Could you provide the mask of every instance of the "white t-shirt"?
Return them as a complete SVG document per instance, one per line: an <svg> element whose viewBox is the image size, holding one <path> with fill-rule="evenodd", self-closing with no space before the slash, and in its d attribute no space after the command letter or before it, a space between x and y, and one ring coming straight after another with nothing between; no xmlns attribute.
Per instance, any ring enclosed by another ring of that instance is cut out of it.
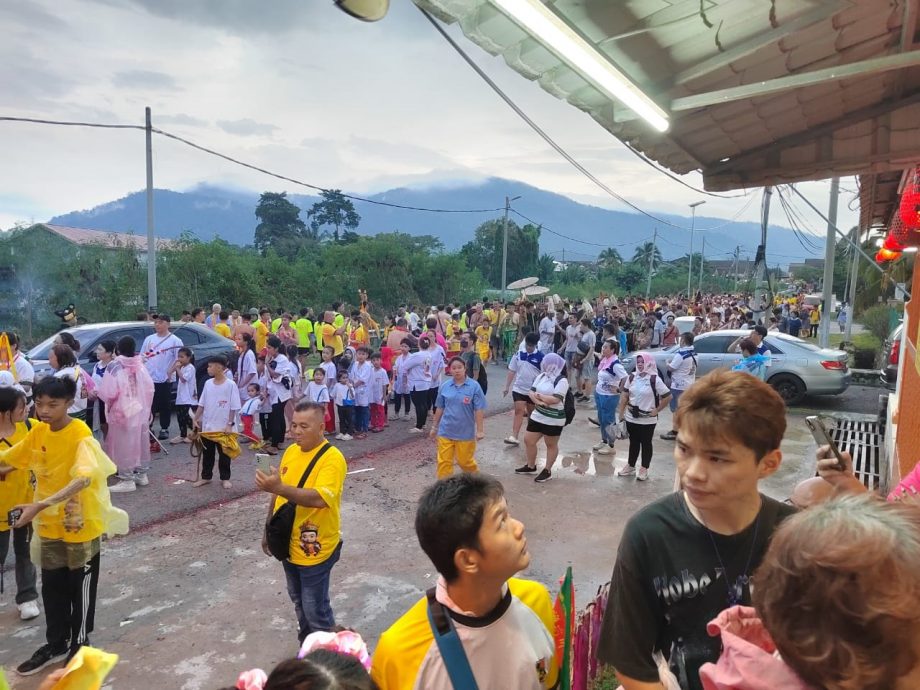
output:
<svg viewBox="0 0 920 690"><path fill-rule="evenodd" d="M432 368L434 358L430 348L427 350L422 350L409 354L404 363L404 370L400 373L406 373L408 381L408 391L405 392L428 390L432 387Z"/></svg>
<svg viewBox="0 0 920 690"><path fill-rule="evenodd" d="M178 372L176 403L178 405L198 405L196 373L194 365L190 363L182 367Z"/></svg>
<svg viewBox="0 0 920 690"><path fill-rule="evenodd" d="M429 348L432 358L431 370L432 378L430 388L436 389L440 387L441 378L446 366L446 354L443 348L439 345L432 343Z"/></svg>
<svg viewBox="0 0 920 690"><path fill-rule="evenodd" d="M521 359L520 353L516 353L511 359L508 365L509 370L515 372L515 376L512 385L512 391L519 394L528 395L536 378L540 373L540 369L532 363Z"/></svg>
<svg viewBox="0 0 920 690"><path fill-rule="evenodd" d="M265 372L259 377L258 382L260 386L260 399L263 392L266 396L259 409L260 414L266 414L270 413L272 407L268 391L269 378L267 372L267 366Z"/></svg>
<svg viewBox="0 0 920 690"><path fill-rule="evenodd" d="M596 394L601 395L612 396L619 395L619 387L622 381L628 377L628 375L618 358L615 358L598 371L597 384L595 390Z"/></svg>
<svg viewBox="0 0 920 690"><path fill-rule="evenodd" d="M83 378L86 374L79 366L75 367L69 366L60 369L53 374L57 378L69 378L75 381L76 385L76 392L73 405L68 410L68 414L77 414L86 410L87 402Z"/></svg>
<svg viewBox="0 0 920 690"><path fill-rule="evenodd" d="M372 364L368 361L361 363L355 361L352 365L349 372L349 377L354 387L355 395L355 406L365 407L369 405L370 391L374 376ZM364 385L358 385L360 381Z"/></svg>
<svg viewBox="0 0 920 690"><path fill-rule="evenodd" d="M145 338L140 353L144 359L145 365L154 383L172 382L174 378L167 374L178 357L178 349L182 347L183 343L178 337L171 333L163 337L154 333Z"/></svg>
<svg viewBox="0 0 920 690"><path fill-rule="evenodd" d="M688 348L681 348L675 353L668 365L671 372L671 387L682 391L687 389L694 383L697 365L695 359L695 353L692 347Z"/></svg>
<svg viewBox="0 0 920 690"><path fill-rule="evenodd" d="M247 347L238 360L236 380L240 389L241 397L246 394L246 389L250 383L258 383L257 364L255 354Z"/></svg>
<svg viewBox="0 0 920 690"><path fill-rule="evenodd" d="M565 330L566 334L565 352L567 353L572 352L573 353L577 351L577 345L579 341L580 331L579 327L576 325L568 325Z"/></svg>
<svg viewBox="0 0 920 690"><path fill-rule="evenodd" d="M292 398L292 390L297 373L296 369L285 355L279 354L270 362L276 365L272 368L267 364L267 368L270 374L268 384L268 394L270 402L274 405L280 402L285 402ZM287 388L283 385L282 380L285 376L289 378L291 388Z"/></svg>
<svg viewBox="0 0 920 690"><path fill-rule="evenodd" d="M369 399L370 403L380 405L384 403L385 397L385 391L389 383L389 378L387 373L382 367L378 369L374 369L374 374Z"/></svg>
<svg viewBox="0 0 920 690"><path fill-rule="evenodd" d="M242 408L240 412L241 416L255 416L259 413L259 409L261 405L261 400L259 396L247 399L242 405Z"/></svg>
<svg viewBox="0 0 920 690"><path fill-rule="evenodd" d="M13 362L16 369L16 383L34 383L34 369L29 361L19 352L15 357Z"/></svg>
<svg viewBox="0 0 920 690"><path fill-rule="evenodd" d="M334 362L330 361L321 363L320 367L324 370L325 374L324 382L328 389L330 394L330 401L331 397L332 391L337 381L337 368Z"/></svg>
<svg viewBox="0 0 920 690"><path fill-rule="evenodd" d="M348 385L338 382L333 389L333 398L336 406L343 406L346 398L354 398L354 393Z"/></svg>
<svg viewBox="0 0 920 690"><path fill-rule="evenodd" d="M305 396L309 401L319 403L326 403L331 400L329 390L325 383L321 384L318 384L311 380L307 385L305 393Z"/></svg>
<svg viewBox="0 0 920 690"><path fill-rule="evenodd" d="M637 424L656 424L658 419L655 409L655 396L651 384L652 375L644 376L633 375L631 383L628 378L625 387L629 394L629 398L624 417L627 421ZM656 387L659 395L659 399L670 392L668 388L656 374ZM653 412L648 416L634 416L632 413L633 405L643 412Z"/></svg>
<svg viewBox="0 0 920 690"><path fill-rule="evenodd" d="M223 432L229 424L233 424L237 412L241 409L241 405L238 387L232 379L226 378L222 384L216 384L213 378L206 381L199 399L199 406L202 410L201 427L202 432Z"/></svg>
<svg viewBox="0 0 920 690"><path fill-rule="evenodd" d="M550 426L565 426L564 399L569 388L568 378L564 376L559 377L558 383L554 383L554 379L549 378L546 374L541 372L534 380L531 390L542 395L553 395L557 396L557 401L550 405L538 404L530 416L531 420Z"/></svg>
<svg viewBox="0 0 920 690"><path fill-rule="evenodd" d="M546 316L540 321L539 328L539 347L540 351L547 353L551 352L553 348L556 323L554 317Z"/></svg>

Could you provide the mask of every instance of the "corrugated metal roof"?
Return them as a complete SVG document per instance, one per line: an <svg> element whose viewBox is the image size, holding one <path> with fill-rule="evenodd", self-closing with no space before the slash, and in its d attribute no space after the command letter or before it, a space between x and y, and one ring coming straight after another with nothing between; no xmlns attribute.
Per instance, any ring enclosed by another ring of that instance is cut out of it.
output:
<svg viewBox="0 0 920 690"><path fill-rule="evenodd" d="M69 241L78 245L99 245L109 248L120 248L125 247L143 252L147 250L147 236L140 236L129 233L79 228L42 223L31 227L43 227ZM173 241L160 238L155 239L157 249L167 249L174 245Z"/></svg>
<svg viewBox="0 0 920 690"><path fill-rule="evenodd" d="M590 114L604 128L678 174L701 169L707 189L719 190L901 169L920 159L920 67L884 65L877 59L900 55L918 65L918 0L656 0L557 0L546 4L671 115L671 127L664 135L655 131L623 105L607 97L486 0L414 0L445 22L459 22L466 37L551 93ZM837 79L815 79L813 83L772 92L770 81L863 62L863 72ZM721 103L712 92L746 86L751 94Z"/></svg>

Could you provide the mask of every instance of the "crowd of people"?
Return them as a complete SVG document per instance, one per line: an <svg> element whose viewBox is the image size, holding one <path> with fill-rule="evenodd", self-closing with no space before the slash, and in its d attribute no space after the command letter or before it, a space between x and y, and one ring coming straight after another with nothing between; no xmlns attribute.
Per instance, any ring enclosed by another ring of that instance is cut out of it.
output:
<svg viewBox="0 0 920 690"><path fill-rule="evenodd" d="M524 446L525 463L513 473L551 480L562 432L580 406L594 405L600 437L593 451L609 456L618 440L628 439L627 461L617 476L647 480L658 413L670 406L674 425L661 437L673 443L680 488L631 516L619 544L596 658L614 667L625 690L801 688L907 690L920 684L920 584L920 510L912 499L886 501L865 494L847 455L842 468L827 448L819 449L818 468L829 500L800 509L762 495L757 483L780 469L787 412L780 396L763 381L771 357L764 339L770 329L792 329L781 300L775 311L747 296L699 296L688 298L521 302L434 306L421 316L408 304L376 323L364 302L346 318L337 303L315 320L310 309L228 313L219 306L183 313L237 343L234 357L212 357L203 389L197 388L193 355L170 330L169 314L152 315L155 331L139 348L131 338L100 342L91 374L77 366L78 341L62 332L49 357L55 375L36 380L14 334L7 334L13 366L0 374L0 500L10 519L0 531L0 556L5 560L11 533L16 560L17 603L23 620L41 615L29 543L37 531L47 642L16 669L26 676L81 652L93 630L102 537L124 531L124 514L112 506L108 495L146 486L151 453L161 441L202 444L199 488L213 481L214 464L226 489L240 437L281 463L256 470L256 486L269 496L261 548L282 565L303 651L268 674L256 669L241 674L236 688L551 688L563 668L554 641L556 618L547 587L515 576L531 564L523 523L511 517L501 481L478 472L475 443L483 438L489 366L508 365L502 393L514 401L508 447ZM436 584L383 634L371 658L359 637L338 627L329 594L331 570L342 556L341 506L348 462L331 440L348 443L409 417L416 412L407 431L437 438L437 480L419 499L414 525L420 546L440 574ZM723 327L748 330L732 346L746 355L736 371L718 371L697 380L693 337ZM674 345L663 381L652 351ZM693 328L677 329L676 318L694 316ZM539 442L546 447L545 465L536 468ZM632 372L623 365L626 353L634 354ZM174 412L180 432L169 439Z"/></svg>

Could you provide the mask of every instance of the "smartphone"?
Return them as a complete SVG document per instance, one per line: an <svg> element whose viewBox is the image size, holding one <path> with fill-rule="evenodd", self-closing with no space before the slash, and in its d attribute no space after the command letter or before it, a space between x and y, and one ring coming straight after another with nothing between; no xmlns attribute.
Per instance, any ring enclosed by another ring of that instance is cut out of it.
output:
<svg viewBox="0 0 920 690"><path fill-rule="evenodd" d="M9 510L7 516L8 526L12 528L22 515L22 509L13 509Z"/></svg>
<svg viewBox="0 0 920 690"><path fill-rule="evenodd" d="M843 472L847 467L836 444L830 435L820 418L816 416L809 416L805 418L806 424L809 428L815 440L819 446L829 446L837 461L836 469Z"/></svg>
<svg viewBox="0 0 920 690"><path fill-rule="evenodd" d="M270 462L271 458L270 454L258 453L255 456L257 468L266 474L271 474L271 467Z"/></svg>

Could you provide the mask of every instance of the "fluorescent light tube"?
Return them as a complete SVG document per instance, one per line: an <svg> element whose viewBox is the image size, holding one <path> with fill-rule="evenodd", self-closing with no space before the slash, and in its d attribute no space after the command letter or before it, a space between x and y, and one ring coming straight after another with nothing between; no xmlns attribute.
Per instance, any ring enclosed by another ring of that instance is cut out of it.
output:
<svg viewBox="0 0 920 690"><path fill-rule="evenodd" d="M513 21L539 41L566 63L603 92L627 106L659 132L665 132L669 127L668 114L634 84L607 59L568 26L539 0L490 0Z"/></svg>

